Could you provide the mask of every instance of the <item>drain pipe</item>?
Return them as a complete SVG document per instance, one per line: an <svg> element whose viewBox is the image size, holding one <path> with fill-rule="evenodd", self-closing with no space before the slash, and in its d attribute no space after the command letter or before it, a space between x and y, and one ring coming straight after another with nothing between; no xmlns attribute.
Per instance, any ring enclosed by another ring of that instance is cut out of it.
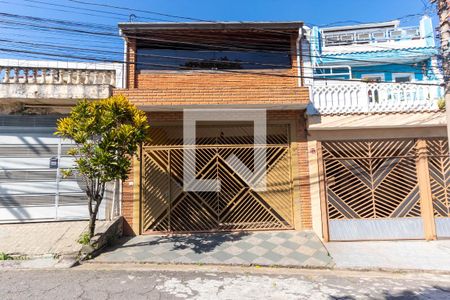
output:
<svg viewBox="0 0 450 300"><path fill-rule="evenodd" d="M129 62L128 61L128 49L127 42L124 37L123 45L124 43L124 63L122 63L122 88L128 88L127 84L128 80L128 67L127 67Z"/></svg>
<svg viewBox="0 0 450 300"><path fill-rule="evenodd" d="M298 85L300 87L304 85L303 76L302 64L301 51L301 45L303 37L303 25L299 28L298 32L298 36L296 42L297 47L296 51L297 59L297 67Z"/></svg>
<svg viewBox="0 0 450 300"><path fill-rule="evenodd" d="M121 29L119 31L119 36L122 37L123 41L123 54L122 73L122 88L126 89L129 88L128 83L128 70L129 72L128 63L129 65L128 58L128 43L127 39L124 35Z"/></svg>

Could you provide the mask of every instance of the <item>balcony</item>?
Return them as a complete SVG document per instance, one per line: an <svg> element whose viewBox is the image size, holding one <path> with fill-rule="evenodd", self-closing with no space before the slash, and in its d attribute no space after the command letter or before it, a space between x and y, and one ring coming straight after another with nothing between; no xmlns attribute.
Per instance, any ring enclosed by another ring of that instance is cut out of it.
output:
<svg viewBox="0 0 450 300"><path fill-rule="evenodd" d="M395 42L405 40L416 40L421 39L420 29L417 25L417 27L408 27L384 29L358 30L348 32L336 33L324 33L323 46L324 47L340 46L356 44L365 44L385 42Z"/></svg>
<svg viewBox="0 0 450 300"><path fill-rule="evenodd" d="M427 84L374 83L356 82L352 83L336 81L331 83L316 83L312 88L312 100L308 112L313 115L318 114L324 115L331 114L383 113L388 112L408 112L435 111L439 110L438 105L438 100L442 98L444 94L443 88L436 85L438 82L426 82Z"/></svg>
<svg viewBox="0 0 450 300"><path fill-rule="evenodd" d="M399 21L369 24L361 24L349 26L331 27L322 29L321 34L316 26L313 31L313 41L317 41L313 46L314 50L319 52L319 55L328 56L333 56L329 62L325 56L321 64L336 64L336 54L339 58L347 58L343 54L349 54L356 53L365 57L356 57L365 60L372 60L377 58L373 56L382 53L380 58L389 59L390 55L397 58L406 56L409 60L419 61L430 57L437 54L436 45L434 38L434 28L431 18L424 16L421 20L419 26L401 27ZM345 64L355 64L349 59ZM407 51L408 50L414 49L413 53ZM415 59L415 54L421 57ZM354 58L350 56L348 58Z"/></svg>
<svg viewBox="0 0 450 300"><path fill-rule="evenodd" d="M47 61L0 60L0 99L4 100L24 102L38 102L44 104L55 104L59 102L69 103L74 102L69 100L108 98L112 93L112 88L121 86L122 78L122 66L119 64L95 64L75 63Z"/></svg>

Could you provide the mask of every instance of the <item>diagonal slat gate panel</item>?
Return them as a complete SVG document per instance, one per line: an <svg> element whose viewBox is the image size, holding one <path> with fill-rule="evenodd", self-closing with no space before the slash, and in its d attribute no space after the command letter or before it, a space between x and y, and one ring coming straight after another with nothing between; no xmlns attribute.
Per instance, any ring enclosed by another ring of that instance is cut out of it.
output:
<svg viewBox="0 0 450 300"><path fill-rule="evenodd" d="M427 140L427 144L430 180L431 189L437 236L440 237L450 237L450 170L449 147L447 138L436 138Z"/></svg>
<svg viewBox="0 0 450 300"><path fill-rule="evenodd" d="M288 127L284 125L269 126L267 140L269 145L267 149L267 192L254 192L238 172L229 165L226 160L230 155L234 155L240 159L249 170L253 171L253 146L248 144L253 143L253 128L249 126L223 126L217 127L201 127L197 130L196 179L219 179L221 184L221 192L186 192L182 190L183 164L183 149L180 144L182 131L178 128L154 128L154 140L143 147L143 205L142 209L143 223L143 231L161 231L186 232L274 229L293 229L292 189L290 153L288 139Z"/></svg>
<svg viewBox="0 0 450 300"><path fill-rule="evenodd" d="M168 158L169 152L166 150L156 150L158 151L146 152L143 153L143 171L146 175L142 181L142 190L143 198L147 199L151 198L151 201L143 201L142 213L143 217L143 228L163 228L167 230L169 225L166 220L169 212L169 179L167 171L168 169Z"/></svg>
<svg viewBox="0 0 450 300"><path fill-rule="evenodd" d="M267 180L268 184L267 187L267 191L258 194L263 198L279 217L280 222L284 221L288 224L293 224L292 194L290 193L291 185L291 173L286 171L290 169L290 165L289 152L287 148L272 148L268 150L269 158L274 159L268 163Z"/></svg>
<svg viewBox="0 0 450 300"><path fill-rule="evenodd" d="M448 152L448 143L446 139L435 139L427 141L428 149L431 186L433 197L433 203L436 217L450 217L450 203L449 199L450 195L450 162Z"/></svg>
<svg viewBox="0 0 450 300"><path fill-rule="evenodd" d="M333 195L328 208L331 213L330 218L334 219L345 218L345 210L352 209L352 215L362 219L373 218L404 217L417 217L421 215L418 210L418 186L415 162L415 142L410 140L399 140L393 141L388 140L384 141L330 142L323 142L324 162L327 179L327 189ZM336 201L341 203L339 206Z"/></svg>
<svg viewBox="0 0 450 300"><path fill-rule="evenodd" d="M420 204L420 199L416 166L416 142L412 139L398 139L394 140L374 140L323 142L323 159L326 183L328 218L331 239L336 240L408 238L422 238L423 234Z"/></svg>

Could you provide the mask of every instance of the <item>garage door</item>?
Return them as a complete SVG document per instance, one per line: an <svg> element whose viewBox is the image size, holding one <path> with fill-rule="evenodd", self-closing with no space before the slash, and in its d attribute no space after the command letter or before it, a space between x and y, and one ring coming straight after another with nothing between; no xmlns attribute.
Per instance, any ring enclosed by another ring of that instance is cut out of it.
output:
<svg viewBox="0 0 450 300"><path fill-rule="evenodd" d="M197 179L218 179L221 184L220 192L185 192L182 188L183 166L182 131L180 127L152 128L152 142L143 147L142 198L142 231L185 232L278 229L293 229L292 192L291 163L289 144L289 127L284 125L269 126L267 140L267 191L258 192L251 189L243 178L227 163L226 158L235 154L251 171L253 167L253 127L249 125L206 125L197 127L196 172Z"/></svg>
<svg viewBox="0 0 450 300"><path fill-rule="evenodd" d="M61 169L69 169L73 167L73 160L65 154L71 146L54 135L54 128L38 126L34 127L0 126L0 222L34 221L47 220L76 219L84 219L88 218L87 204L82 182L76 175L65 179L61 175ZM55 118L51 119L28 116L20 117L1 118L3 123L15 123L10 125L32 125L36 122L46 125L51 122L55 123Z"/></svg>
<svg viewBox="0 0 450 300"><path fill-rule="evenodd" d="M323 142L322 147L325 179L329 236L330 240L366 240L389 239L425 239L424 218L429 218L429 222L435 229L433 234L440 238L450 237L450 177L448 143L447 138L421 139L420 144L426 146L426 153L423 157L429 174L417 174L418 140L410 139L401 140L349 141ZM421 192L424 200L432 203L433 213L429 215L421 213ZM423 179L422 192L418 181L418 175Z"/></svg>
<svg viewBox="0 0 450 300"><path fill-rule="evenodd" d="M329 235L331 240L365 240L388 239L424 239L423 221L421 217L420 199L416 167L416 155L415 140L407 140L350 141L328 142L323 142L323 157L326 185Z"/></svg>
<svg viewBox="0 0 450 300"><path fill-rule="evenodd" d="M436 228L436 233L438 238L450 238L450 164L449 155L448 138L437 138L427 140L429 175L430 173L430 181Z"/></svg>

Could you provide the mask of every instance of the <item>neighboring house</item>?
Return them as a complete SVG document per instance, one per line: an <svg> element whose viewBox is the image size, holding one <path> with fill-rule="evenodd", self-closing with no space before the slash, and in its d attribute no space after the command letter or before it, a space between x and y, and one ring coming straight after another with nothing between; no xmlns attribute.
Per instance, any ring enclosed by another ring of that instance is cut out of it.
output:
<svg viewBox="0 0 450 300"><path fill-rule="evenodd" d="M116 89L113 93L126 95L131 101L147 112L151 126L150 141L143 145L140 158L135 160L132 176L123 186L122 212L126 220L125 228L128 234L249 230L312 229L311 220L305 110L309 101L309 91L298 75L302 74L301 62L302 50L300 46L302 23L296 22L225 22L221 23L125 23L118 25L126 42L128 68L126 90ZM226 159L235 154L248 168L252 168L253 158L254 127L251 120L236 122L212 121L198 122L196 132L196 176L200 179L220 179L222 189L218 192L195 192L183 190L183 109L209 109L252 108L267 109L267 187L267 191L257 191L251 188L241 174L235 171Z"/></svg>
<svg viewBox="0 0 450 300"><path fill-rule="evenodd" d="M308 133L310 161L313 227L326 240L429 239L450 237L450 187L448 149L445 112L439 109L438 104L443 96L442 76L438 68L438 49L435 43L433 26L430 17L423 17L418 27L400 27L399 21L326 28L311 28L308 33L312 72L315 79L311 83L311 103L308 109Z"/></svg>
<svg viewBox="0 0 450 300"><path fill-rule="evenodd" d="M8 59L1 59L0 64L0 223L9 222L42 221L77 219L84 219L88 218L87 202L80 179L75 176L63 179L61 169L73 167L73 160L65 154L71 143L62 140L54 135L56 120L69 112L71 107L80 99L99 99L111 96L113 87L120 87L122 83L122 64L100 64L48 61L39 61ZM99 217L104 218L112 212L104 208Z"/></svg>

